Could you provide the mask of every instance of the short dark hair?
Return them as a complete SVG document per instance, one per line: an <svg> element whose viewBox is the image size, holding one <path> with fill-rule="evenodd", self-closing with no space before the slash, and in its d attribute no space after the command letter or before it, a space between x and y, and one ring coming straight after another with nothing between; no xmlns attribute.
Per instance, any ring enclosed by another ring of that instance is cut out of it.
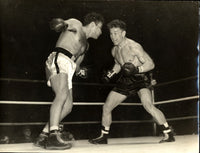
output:
<svg viewBox="0 0 200 153"><path fill-rule="evenodd" d="M87 25L91 23L91 22L95 22L95 24L98 24L100 21L103 25L104 21L104 19L102 15L94 12L90 13L88 13L84 18L83 25Z"/></svg>
<svg viewBox="0 0 200 153"><path fill-rule="evenodd" d="M119 28L125 31L126 31L126 23L123 21L118 19L114 19L116 20L113 20L107 24L108 29L115 28Z"/></svg>

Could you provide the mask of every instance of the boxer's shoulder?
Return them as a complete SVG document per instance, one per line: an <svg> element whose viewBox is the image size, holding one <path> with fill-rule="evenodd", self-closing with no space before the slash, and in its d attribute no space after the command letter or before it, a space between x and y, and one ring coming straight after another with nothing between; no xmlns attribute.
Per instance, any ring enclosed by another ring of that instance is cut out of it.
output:
<svg viewBox="0 0 200 153"><path fill-rule="evenodd" d="M81 21L80 21L77 19L73 18L69 18L69 19L65 21L72 24L82 25Z"/></svg>
<svg viewBox="0 0 200 153"><path fill-rule="evenodd" d="M68 25L68 29L69 31L71 30L74 31L72 30L77 31L82 28L83 24L81 23L82 22L74 18L71 18L65 21Z"/></svg>
<svg viewBox="0 0 200 153"><path fill-rule="evenodd" d="M126 41L126 45L132 47L133 48L137 48L142 46L137 42L131 39L127 38Z"/></svg>

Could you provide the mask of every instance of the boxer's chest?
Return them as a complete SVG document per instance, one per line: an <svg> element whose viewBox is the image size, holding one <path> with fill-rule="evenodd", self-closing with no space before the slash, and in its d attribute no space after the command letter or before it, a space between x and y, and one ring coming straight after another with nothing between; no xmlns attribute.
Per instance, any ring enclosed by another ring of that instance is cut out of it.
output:
<svg viewBox="0 0 200 153"><path fill-rule="evenodd" d="M127 62L136 63L140 62L139 61L133 49L131 49L128 47L116 47L115 50L115 59L122 65Z"/></svg>
<svg viewBox="0 0 200 153"><path fill-rule="evenodd" d="M80 33L76 35L75 42L76 42L74 46L75 50L76 50L75 55L78 56L82 54L86 51L88 47L88 43L85 35L81 33Z"/></svg>

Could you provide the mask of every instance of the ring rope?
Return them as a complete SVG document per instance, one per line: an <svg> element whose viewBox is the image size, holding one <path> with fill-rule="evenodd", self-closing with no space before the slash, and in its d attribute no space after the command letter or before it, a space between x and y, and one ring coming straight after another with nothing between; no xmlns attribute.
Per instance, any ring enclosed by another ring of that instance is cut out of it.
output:
<svg viewBox="0 0 200 153"><path fill-rule="evenodd" d="M187 97L175 99L170 100L160 101L153 103L156 105L168 103L177 102L190 100L195 99L199 99L199 95L194 96Z"/></svg>
<svg viewBox="0 0 200 153"><path fill-rule="evenodd" d="M51 102L41 102L27 101L21 101L23 102L19 101L0 101L0 104L18 104L33 105L49 105L53 103ZM74 102L73 105L81 105L79 106L84 105L89 105L87 106L92 105L102 105L105 103L101 102L96 102L98 103L90 102ZM119 105L143 105L140 103L122 103Z"/></svg>
<svg viewBox="0 0 200 153"><path fill-rule="evenodd" d="M37 80L23 79L8 78L0 78L0 81L9 81L7 82L11 81L16 82L20 82L35 83L46 83L46 80ZM116 84L105 84L95 83L81 82L73 82L73 85L81 85L96 86L113 86Z"/></svg>
<svg viewBox="0 0 200 153"><path fill-rule="evenodd" d="M26 101L0 101L0 104L19 104L34 105L49 105L53 103L51 102L42 102ZM170 100L160 101L154 103L155 105L167 103L177 102L190 100L194 99L198 99L199 97L199 95L197 95L195 96L186 97L182 98L174 99ZM102 105L105 103L101 102L96 102L98 103L90 102L74 102L73 105ZM135 105L142 106L142 104L140 103L122 103L119 105L126 105L130 106Z"/></svg>
<svg viewBox="0 0 200 153"><path fill-rule="evenodd" d="M19 122L12 123L6 122L8 123L0 123L0 126L16 126L31 125L43 125L47 123L45 122L25 122L27 123L23 122L19 123ZM152 123L155 121L153 120L128 120L124 121L113 121L112 123L118 124L133 123ZM99 121L77 121L73 122L62 122L62 123L67 125L84 124L98 124L102 122ZM179 117L167 119L167 121L174 121L181 120L192 119L196 119L199 117L195 116L189 116L185 117Z"/></svg>
<svg viewBox="0 0 200 153"><path fill-rule="evenodd" d="M0 81L10 81L21 82L36 83L46 83L46 80L36 80L24 79L8 78L0 78ZM157 87L166 85L175 83L188 80L195 79L197 78L197 75L193 76L192 76L180 79L167 82L161 83L156 84L154 87ZM116 84L105 84L95 83L79 82L73 82L73 85L81 85L96 86L113 86Z"/></svg>
<svg viewBox="0 0 200 153"><path fill-rule="evenodd" d="M196 74L195 76L192 76L185 78L180 79L167 82L161 83L156 84L155 87L163 86L166 85L175 83L184 81L189 80L196 79L197 78Z"/></svg>

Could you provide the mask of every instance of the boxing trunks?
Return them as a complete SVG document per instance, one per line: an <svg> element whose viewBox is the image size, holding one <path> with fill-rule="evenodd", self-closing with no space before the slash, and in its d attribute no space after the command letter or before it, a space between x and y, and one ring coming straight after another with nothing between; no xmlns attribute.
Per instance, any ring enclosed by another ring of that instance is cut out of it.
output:
<svg viewBox="0 0 200 153"><path fill-rule="evenodd" d="M125 76L122 74L118 80L115 87L111 90L127 96L132 95L138 92L140 89L145 88L149 88L151 86L150 79L148 71L147 73L133 75L131 76Z"/></svg>
<svg viewBox="0 0 200 153"><path fill-rule="evenodd" d="M72 87L72 78L74 74L76 67L76 65L74 61L72 60L71 59L73 55L68 51L62 48L56 47L54 50L48 57L45 64L46 64L46 69L47 85L50 86L51 86L51 84L50 79L54 76L60 73L66 73L68 76L68 86L70 90Z"/></svg>

